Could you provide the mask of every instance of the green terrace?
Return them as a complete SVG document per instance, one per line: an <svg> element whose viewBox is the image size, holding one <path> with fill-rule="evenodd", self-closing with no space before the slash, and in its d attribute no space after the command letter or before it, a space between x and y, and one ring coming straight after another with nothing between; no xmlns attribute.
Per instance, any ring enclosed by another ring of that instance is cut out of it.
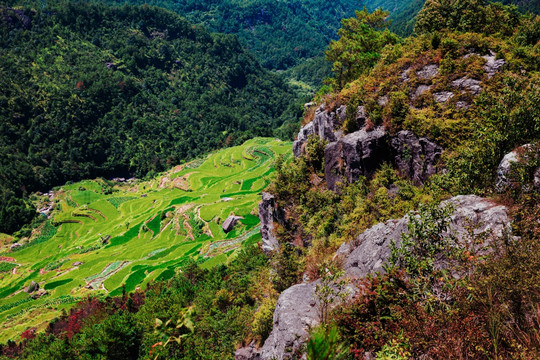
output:
<svg viewBox="0 0 540 360"><path fill-rule="evenodd" d="M257 137L240 146L224 149L201 159L174 168L149 181L112 182L100 179L79 182L56 189L54 193L54 206L49 218L35 230L30 238L19 241L21 246L11 250L9 242L0 247L0 342L17 338L20 333L30 326L42 327L79 299L88 295L113 296L145 287L148 281L171 278L178 267L188 259L193 258L205 268L228 263L243 245L260 241L257 207L261 191L269 184L275 158L280 155L290 156L291 143ZM223 231L222 225L230 214L243 217L228 234ZM33 281L39 284L40 290L31 294L23 291Z"/></svg>

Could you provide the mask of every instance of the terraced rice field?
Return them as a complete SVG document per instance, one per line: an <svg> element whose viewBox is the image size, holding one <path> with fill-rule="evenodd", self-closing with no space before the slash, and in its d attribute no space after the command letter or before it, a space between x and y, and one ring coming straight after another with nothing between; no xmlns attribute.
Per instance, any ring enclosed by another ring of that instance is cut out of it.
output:
<svg viewBox="0 0 540 360"><path fill-rule="evenodd" d="M28 327L35 326L39 329L80 298L89 295L109 296L121 294L123 290L132 291L156 279L167 279L173 276L177 268L189 258L194 258L205 268L229 262L244 244L260 241L259 222L256 211L261 192L268 184L273 171L272 165L275 157L281 154L290 156L291 144L277 140L258 138L249 141L241 146L218 151L205 158L177 167L147 182L115 183L111 188L111 183L103 180L84 181L55 190L54 207L49 219L18 249L11 252L8 236L1 235L0 252L0 342L16 338ZM244 217L228 235L222 230L221 223L232 214ZM48 294L34 300L23 290L33 280Z"/></svg>

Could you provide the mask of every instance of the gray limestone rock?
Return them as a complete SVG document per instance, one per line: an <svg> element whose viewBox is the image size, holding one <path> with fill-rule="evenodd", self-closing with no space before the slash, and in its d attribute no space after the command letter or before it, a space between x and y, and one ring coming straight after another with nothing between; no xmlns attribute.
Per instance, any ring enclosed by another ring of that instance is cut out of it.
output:
<svg viewBox="0 0 540 360"><path fill-rule="evenodd" d="M261 360L275 359L279 360L291 358L296 351L302 348L308 338L309 329L319 324L318 304L315 291L318 282L312 282L292 286L281 294L278 300L273 319L273 330L261 349ZM351 278L359 278L378 271L384 271L383 265L387 262L390 256L389 245L392 239L399 245L402 234L407 232L408 215L400 219L392 220L378 224L367 230L353 241L342 245L335 256L343 258L346 275ZM507 207L499 206L486 199L472 196L457 196L443 203L442 207L451 202L454 208L454 212L451 218L451 232L461 241L469 241L467 229L472 226L476 234L488 231L495 236L500 236L510 228L510 220L507 214ZM487 237L486 242L493 238ZM353 290L352 285L349 290Z"/></svg>
<svg viewBox="0 0 540 360"><path fill-rule="evenodd" d="M400 74L400 78L402 82L406 82L410 81L410 73L411 69L410 67L406 69Z"/></svg>
<svg viewBox="0 0 540 360"><path fill-rule="evenodd" d="M293 153L295 157L300 157L304 152L304 145L307 140L308 136L314 133L314 128L313 121L312 121L300 129L297 138L298 139L293 142Z"/></svg>
<svg viewBox="0 0 540 360"><path fill-rule="evenodd" d="M443 148L427 138L418 138L412 131L403 130L390 140L393 156L393 161L396 167L405 175L418 185L422 184L431 176L436 173L436 166L442 154Z"/></svg>
<svg viewBox="0 0 540 360"><path fill-rule="evenodd" d="M274 222L282 223L284 222L282 212L277 208L274 195L264 192L262 194L262 200L259 204L258 213L261 224L261 228L260 231L262 239L262 248L265 253L269 254L275 251L279 248L279 244L274 232Z"/></svg>
<svg viewBox="0 0 540 360"><path fill-rule="evenodd" d="M433 64L425 66L416 73L419 79L430 79L434 77L438 74L439 70L439 66L434 64Z"/></svg>
<svg viewBox="0 0 540 360"><path fill-rule="evenodd" d="M459 89L470 91L472 94L477 95L481 92L482 88L479 84L480 84L480 80L471 79L466 77L462 77L462 78L452 81L452 86Z"/></svg>
<svg viewBox="0 0 540 360"><path fill-rule="evenodd" d="M495 188L497 192L503 192L507 190L510 186L512 182L511 177L512 165L518 162L518 155L517 151L512 151L504 156L502 160L497 169L497 175L496 179Z"/></svg>
<svg viewBox="0 0 540 360"><path fill-rule="evenodd" d="M540 149L534 149L532 144L526 144L522 146L504 156L497 169L497 175L495 185L496 191L501 193L509 189L514 184L518 182L513 175L513 165L521 161L525 162L529 161L529 156L531 156L531 152L536 153L536 156L540 156ZM540 189L540 174L537 170L533 182L535 189ZM523 186L529 186L529 184L520 184Z"/></svg>
<svg viewBox="0 0 540 360"><path fill-rule="evenodd" d="M465 101L458 101L456 104L456 108L461 109L467 109L471 106Z"/></svg>
<svg viewBox="0 0 540 360"><path fill-rule="evenodd" d="M229 216L224 222L222 226L223 230L227 233L231 231L232 231L238 220L243 219L243 217L235 216Z"/></svg>
<svg viewBox="0 0 540 360"><path fill-rule="evenodd" d="M359 129L363 127L369 119L368 113L367 112L364 106L360 106L357 108L355 120L357 124L357 128Z"/></svg>
<svg viewBox="0 0 540 360"><path fill-rule="evenodd" d="M454 95L452 92L448 91L444 91L442 92L438 92L433 94L433 95L435 99L438 103L444 103L448 101L454 97Z"/></svg>
<svg viewBox="0 0 540 360"><path fill-rule="evenodd" d="M339 182L345 181L351 183L359 179L360 176L370 177L382 163L390 159L390 153L388 143L388 136L385 130L381 127L369 132L362 130L347 135L338 141L328 144L325 150L325 175L328 189L336 190Z"/></svg>
<svg viewBox="0 0 540 360"><path fill-rule="evenodd" d="M341 106L334 112L329 112L325 110L325 104L315 111L315 117L313 121L313 129L315 134L319 135L320 138L329 142L336 141L341 135L339 132L343 123L345 116L346 106Z"/></svg>
<svg viewBox="0 0 540 360"><path fill-rule="evenodd" d="M380 223L367 230L354 240L341 246L336 255L344 259L346 274L352 277L363 277L369 274L384 270L383 266L388 260L391 254L389 246L392 240L398 245L401 241L402 234L408 233L409 216L398 219ZM497 205L488 200L472 195L458 196L442 203L442 207L450 203L454 207L454 212L451 218L450 231L461 243L471 241L468 237L468 227L471 225L475 234L487 233L496 237L502 236L504 232L510 230L510 220L507 213L508 209L504 206ZM479 249L485 246L493 238L488 236L485 244L478 245Z"/></svg>
<svg viewBox="0 0 540 360"><path fill-rule="evenodd" d="M492 51L491 50L489 55L481 56L486 60L486 64L484 65L484 69L486 72L489 78L493 77L506 63L507 62L503 59L496 59L496 54Z"/></svg>
<svg viewBox="0 0 540 360"><path fill-rule="evenodd" d="M413 98L417 98L421 96L424 93L430 90L431 88L431 86L425 85L419 85L414 94Z"/></svg>
<svg viewBox="0 0 540 360"><path fill-rule="evenodd" d="M292 357L296 351L300 349L307 340L309 335L309 329L319 324L319 316L317 302L315 295L315 291L316 283L294 285L287 289L280 295L274 312L273 325L273 329L261 350L261 360L278 359L276 360L288 359Z"/></svg>
<svg viewBox="0 0 540 360"><path fill-rule="evenodd" d="M253 341L252 343L245 347L236 350L235 355L235 360L260 360L260 350Z"/></svg>

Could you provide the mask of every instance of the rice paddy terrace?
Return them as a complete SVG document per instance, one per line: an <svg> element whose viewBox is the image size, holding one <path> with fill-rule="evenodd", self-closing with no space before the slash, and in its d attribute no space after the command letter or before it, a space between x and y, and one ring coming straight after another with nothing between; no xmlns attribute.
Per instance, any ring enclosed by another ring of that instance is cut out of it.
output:
<svg viewBox="0 0 540 360"><path fill-rule="evenodd" d="M261 191L269 184L274 158L279 155L290 156L291 144L277 140L256 138L240 146L218 151L203 159L179 166L149 181L114 182L98 179L64 186L41 198L43 207L52 207L47 219L30 237L14 247L7 236L0 234L0 342L18 338L21 332L32 326L41 327L79 299L88 295L117 295L143 287L151 280L171 278L179 266L189 258L195 258L204 268L227 263L243 245L260 241L259 222L256 211ZM222 230L223 221L231 215L244 217L228 234ZM29 294L23 290L33 281L39 284L40 292Z"/></svg>

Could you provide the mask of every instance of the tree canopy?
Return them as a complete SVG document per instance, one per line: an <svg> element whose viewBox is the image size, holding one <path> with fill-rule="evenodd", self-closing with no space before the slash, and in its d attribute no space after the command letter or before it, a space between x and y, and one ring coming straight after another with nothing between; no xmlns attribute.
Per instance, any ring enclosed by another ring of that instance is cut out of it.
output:
<svg viewBox="0 0 540 360"><path fill-rule="evenodd" d="M374 66L380 58L380 52L385 45L390 44L394 44L399 41L399 37L392 33L387 28L388 24L387 19L389 12L378 9L371 13L365 8L361 11L356 11L356 17L342 20L342 28L338 31L339 40L332 41L326 54L328 60L333 63L333 70L336 75L337 86L340 88L346 83L354 79Z"/></svg>

